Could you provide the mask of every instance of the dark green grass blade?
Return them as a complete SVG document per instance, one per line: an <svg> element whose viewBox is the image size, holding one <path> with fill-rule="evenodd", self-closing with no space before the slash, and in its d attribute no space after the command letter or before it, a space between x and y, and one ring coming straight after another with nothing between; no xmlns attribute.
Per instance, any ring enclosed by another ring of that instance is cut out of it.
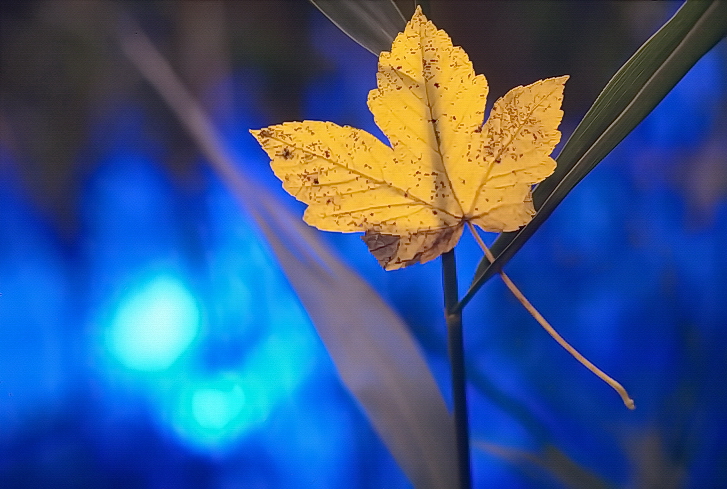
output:
<svg viewBox="0 0 727 489"><path fill-rule="evenodd" d="M608 83L567 142L557 159L558 163L555 173L535 188L533 198L537 214L529 224L517 231L501 234L493 244L491 251L497 259L491 265L485 257L480 263L471 286L459 304L458 309L464 307L483 284L500 269L526 242L572 189L627 135L649 114L699 59L727 34L727 1L690 0L625 63Z"/></svg>
<svg viewBox="0 0 727 489"><path fill-rule="evenodd" d="M406 20L393 0L309 0L314 5L340 29L359 44L377 56L383 51L388 51L394 39L398 33L404 30Z"/></svg>

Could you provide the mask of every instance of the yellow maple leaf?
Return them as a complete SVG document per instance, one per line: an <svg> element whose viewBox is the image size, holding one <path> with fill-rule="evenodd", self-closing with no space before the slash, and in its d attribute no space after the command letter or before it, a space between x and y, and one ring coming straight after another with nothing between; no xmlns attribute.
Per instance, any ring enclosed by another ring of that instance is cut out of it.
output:
<svg viewBox="0 0 727 489"><path fill-rule="evenodd" d="M514 231L530 221L534 213L530 188L554 172L556 162L549 156L560 139L561 104L566 76L541 80L527 86L518 86L495 102L487 122L483 124L488 85L484 75L476 75L467 54L422 14L419 6L413 16L394 41L390 52L380 53L376 88L369 93L368 104L376 123L390 141L390 147L363 130L321 121L289 122L251 131L270 157L273 170L289 193L308 205L303 220L324 231L365 232L364 241L382 265L389 270L431 260L455 247L468 221L488 232Z"/></svg>

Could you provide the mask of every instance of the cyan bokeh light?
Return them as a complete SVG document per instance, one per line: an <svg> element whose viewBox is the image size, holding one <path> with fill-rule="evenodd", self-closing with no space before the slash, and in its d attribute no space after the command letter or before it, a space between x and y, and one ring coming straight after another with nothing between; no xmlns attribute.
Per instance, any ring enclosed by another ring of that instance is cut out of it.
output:
<svg viewBox="0 0 727 489"><path fill-rule="evenodd" d="M235 372L225 372L193 381L187 380L177 394L176 403L170 405L171 411L170 425L177 437L189 447L204 452L211 449L222 449L234 442L242 442L246 431L264 421L267 417L272 406L270 395L271 387L267 388L248 376Z"/></svg>
<svg viewBox="0 0 727 489"><path fill-rule="evenodd" d="M196 354L186 360L185 381L178 389L163 390L158 393L159 420L170 426L177 437L191 449L222 451L232 449L274 415L279 406L297 398L300 387L311 382L310 376L325 354L307 316L233 197L216 178L210 177L205 203L208 252L205 304L208 319L205 331L195 349Z"/></svg>
<svg viewBox="0 0 727 489"><path fill-rule="evenodd" d="M94 308L93 327L98 334L99 377L108 383L106 402L123 420L142 409L148 412L160 436L169 435L174 444L200 454L214 453L228 457L241 442L256 443L257 431L282 405L296 398L325 353L306 314L236 200L216 177L204 170L197 176L204 187L188 195L175 190L172 176L165 171L161 159L167 150L156 143L143 144L145 129L154 123L145 111L131 104L101 122L96 149L102 163L90 177L83 206L87 236L90 282L96 285L89 295Z"/></svg>
<svg viewBox="0 0 727 489"><path fill-rule="evenodd" d="M244 392L239 384L234 384L229 389L219 388L201 388L194 392L191 399L192 405L192 413L196 421L201 428L217 431L225 428L242 410L245 405L246 397Z"/></svg>
<svg viewBox="0 0 727 489"><path fill-rule="evenodd" d="M169 368L190 345L199 332L201 317L201 312L195 299L186 286L176 277L164 274L145 279L142 283L132 286L117 306L107 333L107 343L110 350L124 365L135 370L146 371L159 371Z"/></svg>

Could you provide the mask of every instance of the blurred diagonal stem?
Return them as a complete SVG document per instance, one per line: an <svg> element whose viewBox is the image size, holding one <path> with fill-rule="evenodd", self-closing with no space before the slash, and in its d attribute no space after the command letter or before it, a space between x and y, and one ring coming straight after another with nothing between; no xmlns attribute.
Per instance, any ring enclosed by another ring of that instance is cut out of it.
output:
<svg viewBox="0 0 727 489"><path fill-rule="evenodd" d="M278 219L278 215L287 216L243 177L200 104L185 87L170 65L136 23L123 12L117 12L120 26L116 36L123 53L172 110L213 168L239 199L263 231L284 266L287 275L312 318L317 315L325 319L319 324L314 323L344 382L361 404L373 425L415 487L424 489L457 488L452 482L458 477L454 433L451 416L424 360L405 326L372 290L364 285L360 278L328 254L322 246L308 234L309 230L300 220ZM344 298L360 298L375 313L372 326L363 311L347 306L358 302L353 300L330 306L336 287L342 287ZM340 308L339 317L352 313L356 318L347 321L348 330L330 320L326 311L332 307ZM307 293L304 289L313 289L305 279L309 279L323 287L330 286L329 300L321 301L315 293ZM344 351L343 344L365 345L359 352ZM279 236L286 226L295 228L289 234L283 233L285 244ZM384 335L376 331L380 325L388 326ZM448 303L457 303L456 288ZM309 247L316 253L298 255Z"/></svg>
<svg viewBox="0 0 727 489"><path fill-rule="evenodd" d="M176 75L167 61L158 51L132 18L123 13L118 13L121 26L118 33L119 43L125 55L156 90L190 133L208 159L210 163L225 181L229 183L239 196L244 198L248 193L231 157L221 144L203 109L196 100L192 97Z"/></svg>
<svg viewBox="0 0 727 489"><path fill-rule="evenodd" d="M448 338L448 351L450 360L455 424L460 485L461 489L471 489L470 452L468 413L467 403L465 365L462 319L461 311L455 311L454 309L458 302L458 290L455 253L453 249L442 255L443 285L445 310Z"/></svg>

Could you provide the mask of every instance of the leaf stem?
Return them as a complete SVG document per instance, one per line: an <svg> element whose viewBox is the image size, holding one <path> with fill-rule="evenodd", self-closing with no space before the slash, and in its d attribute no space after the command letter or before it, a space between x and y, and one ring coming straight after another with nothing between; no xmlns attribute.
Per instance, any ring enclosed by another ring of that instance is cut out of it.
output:
<svg viewBox="0 0 727 489"><path fill-rule="evenodd" d="M459 474L459 489L471 489L470 454L469 429L467 401L463 333L461 311L453 311L458 302L458 291L456 265L454 249L442 255L443 283L445 310L448 338L448 349L451 367L452 388Z"/></svg>
<svg viewBox="0 0 727 489"><path fill-rule="evenodd" d="M606 374L583 356L565 340L558 333L532 305L506 274L501 269L499 272L503 281L509 289L525 308L552 337L567 351L578 361L589 370L614 389L621 397L625 405L630 409L635 409L635 404L621 384ZM490 262L494 261L494 257L477 232L472 224L467 222L470 231Z"/></svg>

